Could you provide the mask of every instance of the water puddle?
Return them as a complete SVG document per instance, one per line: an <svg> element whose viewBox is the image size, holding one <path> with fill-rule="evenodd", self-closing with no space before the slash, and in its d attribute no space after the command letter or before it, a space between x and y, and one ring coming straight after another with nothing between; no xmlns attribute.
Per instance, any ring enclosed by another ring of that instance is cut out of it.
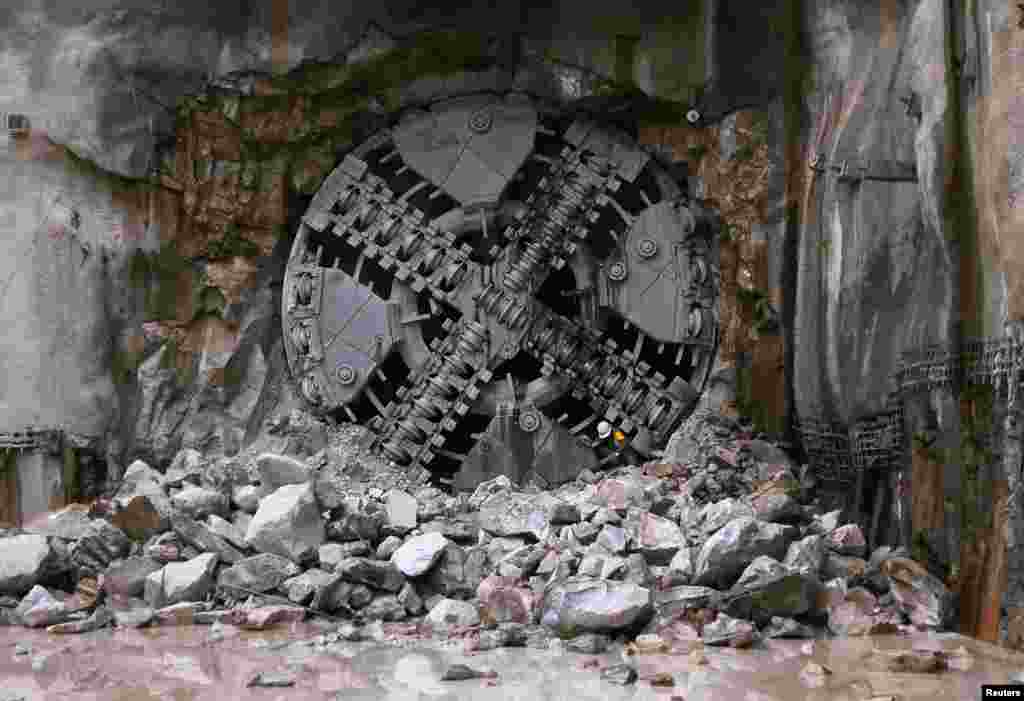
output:
<svg viewBox="0 0 1024 701"><path fill-rule="evenodd" d="M752 650L705 648L707 664L697 665L689 654L645 654L624 658L621 652L595 656L511 647L467 656L459 645L414 640L397 644L336 642L323 647L312 643L324 629L307 623L265 631L245 631L225 626L222 637L211 640L211 627L189 626L110 630L77 636L60 636L19 628L0 628L0 701L198 701L310 699L505 699L571 699L578 701L613 699L656 699L664 701L680 696L689 701L740 699L747 701L863 701L895 695L900 701L975 699L982 683L1006 683L1012 675L1024 669L1024 657L959 636L898 636L807 641L772 640ZM944 651L952 655L951 670L939 673L900 673L887 670L887 655L922 648ZM631 687L619 687L600 680L600 668L625 660L635 663L640 680ZM448 666L456 663L498 672L498 678L448 682L439 681ZM291 680L293 685L268 688L247 686L260 673L269 678ZM649 682L658 672L671 674L675 686L655 687ZM831 671L823 676L800 674L811 661Z"/></svg>

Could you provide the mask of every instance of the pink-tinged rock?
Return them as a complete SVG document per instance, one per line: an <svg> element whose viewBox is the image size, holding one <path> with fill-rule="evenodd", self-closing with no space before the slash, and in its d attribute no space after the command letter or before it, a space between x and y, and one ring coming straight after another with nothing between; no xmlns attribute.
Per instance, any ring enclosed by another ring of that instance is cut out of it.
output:
<svg viewBox="0 0 1024 701"><path fill-rule="evenodd" d="M738 457L736 451L735 451L720 447L717 451L718 457L734 468L738 463Z"/></svg>
<svg viewBox="0 0 1024 701"><path fill-rule="evenodd" d="M173 544L162 544L152 546L147 549L146 554L150 557L160 562L167 563L177 561L181 559L181 553L179 547Z"/></svg>
<svg viewBox="0 0 1024 701"><path fill-rule="evenodd" d="M209 609L207 604L203 602L183 602L158 609L155 613L155 619L158 624L163 625L193 625L196 613Z"/></svg>
<svg viewBox="0 0 1024 701"><path fill-rule="evenodd" d="M513 577L490 576L483 580L477 590L477 596L481 609L481 616L486 622L503 623L509 622L529 624L534 622L535 612L537 608L537 597L532 590L516 586L518 580Z"/></svg>
<svg viewBox="0 0 1024 701"><path fill-rule="evenodd" d="M625 510L631 505L639 505L643 499L642 489L638 485L619 479L606 479L599 484L596 497L610 509L617 510Z"/></svg>
<svg viewBox="0 0 1024 701"><path fill-rule="evenodd" d="M826 543L829 548L843 555L849 555L859 557L863 557L866 551L866 541L859 526L855 524L847 524L836 529L826 536Z"/></svg>
<svg viewBox="0 0 1024 701"><path fill-rule="evenodd" d="M302 608L287 606L266 606L249 610L244 621L239 626L249 629L263 629L273 625L300 622L305 619L306 611Z"/></svg>

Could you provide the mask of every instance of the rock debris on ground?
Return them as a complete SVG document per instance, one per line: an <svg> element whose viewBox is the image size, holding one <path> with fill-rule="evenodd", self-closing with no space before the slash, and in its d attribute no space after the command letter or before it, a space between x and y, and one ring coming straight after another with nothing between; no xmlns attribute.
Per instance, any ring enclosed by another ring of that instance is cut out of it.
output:
<svg viewBox="0 0 1024 701"><path fill-rule="evenodd" d="M955 601L943 583L903 551L883 547L869 554L858 525L843 523L840 512L820 513L796 466L779 447L748 435L731 419L704 413L691 417L671 441L661 461L580 475L577 481L545 490L499 477L480 485L472 494L448 494L427 484L427 476L380 463L353 447L361 428L332 429L326 447L305 461L288 455L242 453L233 460L206 461L195 451L183 450L165 471L135 461L111 502L87 512L77 505L53 514L42 527L0 532L0 621L69 635L101 628L197 623L215 626L210 640L222 639L225 628L262 629L322 614L341 624L318 642L445 639L473 653L509 646L551 647L594 656L621 644L626 656L670 651L694 655L693 666L704 663L703 645L748 648L770 637L808 638L946 629L951 625ZM891 670L927 674L949 668L949 659L939 654L905 652L879 663ZM628 662L602 671L603 678L618 684L634 684L637 672ZM256 686L283 686L288 675L268 674L251 681ZM827 672L809 663L804 675L812 687ZM479 678L475 670L451 668L447 679ZM654 685L671 686L671 676L648 679Z"/></svg>

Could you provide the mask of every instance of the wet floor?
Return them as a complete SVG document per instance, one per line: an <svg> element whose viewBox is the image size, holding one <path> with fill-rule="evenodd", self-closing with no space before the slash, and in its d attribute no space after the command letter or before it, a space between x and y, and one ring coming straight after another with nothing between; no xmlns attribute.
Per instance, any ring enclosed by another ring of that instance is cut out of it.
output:
<svg viewBox="0 0 1024 701"><path fill-rule="evenodd" d="M433 642L311 644L324 629L301 624L272 631L248 632L225 626L223 639L211 640L211 626L164 627L139 630L106 630L78 636L60 636L19 628L0 628L0 701L150 701L200 701L318 699L454 700L459 699L587 700L646 699L701 701L740 699L747 701L852 701L893 694L902 701L978 699L982 683L1005 683L1024 668L1024 657L958 636L852 638L813 642L813 656L806 656L808 641L771 641L753 650L705 649L708 665L696 665L688 653L633 656L640 680L631 687L618 687L600 679L599 667L622 662L622 653L591 656L565 652L509 648L467 655L461 644ZM937 674L893 673L883 667L886 651L923 647L955 652L962 647L967 655L954 655L954 669ZM453 662L499 673L497 678L442 683L440 676ZM294 680L294 686L279 688L249 688L248 683L258 674L283 673ZM810 659L830 669L831 675L801 678L801 671ZM652 687L650 678L661 671L674 676L674 687Z"/></svg>

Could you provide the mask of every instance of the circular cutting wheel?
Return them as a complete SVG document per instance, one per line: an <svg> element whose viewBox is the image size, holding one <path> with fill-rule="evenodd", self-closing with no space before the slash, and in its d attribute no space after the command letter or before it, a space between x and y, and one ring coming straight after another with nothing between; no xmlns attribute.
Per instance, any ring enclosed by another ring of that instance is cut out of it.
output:
<svg viewBox="0 0 1024 701"><path fill-rule="evenodd" d="M519 94L462 96L408 112L348 154L323 183L302 220L287 268L283 301L284 338L289 365L303 396L316 411L368 426L374 449L397 463L421 466L466 488L499 472L519 480L531 474L552 483L570 479L582 468L598 466L603 458L593 428L604 419L626 434L641 453L660 443L689 414L707 379L717 345L717 219L688 197L657 162L620 132L580 118L570 119Z"/></svg>

